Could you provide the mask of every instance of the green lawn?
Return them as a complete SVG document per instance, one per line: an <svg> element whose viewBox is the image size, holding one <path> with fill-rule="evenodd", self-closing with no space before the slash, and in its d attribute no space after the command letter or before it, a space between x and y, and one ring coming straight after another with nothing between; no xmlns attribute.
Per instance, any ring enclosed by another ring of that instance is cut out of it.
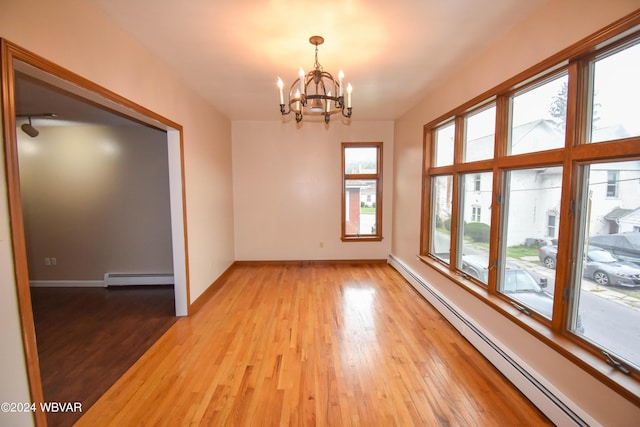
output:
<svg viewBox="0 0 640 427"><path fill-rule="evenodd" d="M538 256L538 248L533 247L521 246L512 246L506 248L507 257L512 258L521 258L527 256ZM489 244L482 242L474 242L471 240L465 238L465 243L470 244L475 247L484 249L488 252L489 248Z"/></svg>

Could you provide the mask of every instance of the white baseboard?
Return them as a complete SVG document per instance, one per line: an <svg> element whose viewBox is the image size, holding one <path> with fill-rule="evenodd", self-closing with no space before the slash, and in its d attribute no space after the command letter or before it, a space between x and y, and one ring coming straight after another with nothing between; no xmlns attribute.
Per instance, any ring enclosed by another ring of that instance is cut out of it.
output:
<svg viewBox="0 0 640 427"><path fill-rule="evenodd" d="M104 283L103 280L31 280L30 283L30 287L104 287Z"/></svg>
<svg viewBox="0 0 640 427"><path fill-rule="evenodd" d="M485 357L517 388L557 426L596 426L601 425L563 394L547 380L528 365L502 343L477 325L461 310L445 298L432 286L401 261L390 254L387 262L395 269L437 310Z"/></svg>

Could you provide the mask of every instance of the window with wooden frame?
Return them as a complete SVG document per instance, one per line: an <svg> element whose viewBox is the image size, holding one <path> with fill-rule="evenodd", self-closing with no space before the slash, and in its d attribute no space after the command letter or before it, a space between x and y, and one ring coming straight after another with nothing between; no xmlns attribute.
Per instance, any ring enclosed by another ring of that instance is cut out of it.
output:
<svg viewBox="0 0 640 427"><path fill-rule="evenodd" d="M640 403L637 391L640 384L640 340L630 338L640 336L640 146L640 13L636 13L492 90L425 126L423 196L420 259L547 343L630 400Z"/></svg>
<svg viewBox="0 0 640 427"><path fill-rule="evenodd" d="M363 143L342 143L342 241L382 241L382 142Z"/></svg>

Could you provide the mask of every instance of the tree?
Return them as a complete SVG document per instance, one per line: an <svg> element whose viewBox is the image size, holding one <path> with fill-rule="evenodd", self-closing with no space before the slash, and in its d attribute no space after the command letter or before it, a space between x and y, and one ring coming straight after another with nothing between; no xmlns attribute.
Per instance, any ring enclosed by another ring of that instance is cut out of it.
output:
<svg viewBox="0 0 640 427"><path fill-rule="evenodd" d="M562 86L558 92L554 97L549 108L549 113L553 118L554 122L561 128L565 128L566 124L568 89L568 82L563 82ZM594 100L592 116L592 124L599 120L598 108L602 105L595 101L595 95Z"/></svg>
<svg viewBox="0 0 640 427"><path fill-rule="evenodd" d="M554 96L549 109L549 113L553 118L557 125L563 128L566 126L566 122L568 90L568 86L567 82L563 82L562 86L556 95Z"/></svg>

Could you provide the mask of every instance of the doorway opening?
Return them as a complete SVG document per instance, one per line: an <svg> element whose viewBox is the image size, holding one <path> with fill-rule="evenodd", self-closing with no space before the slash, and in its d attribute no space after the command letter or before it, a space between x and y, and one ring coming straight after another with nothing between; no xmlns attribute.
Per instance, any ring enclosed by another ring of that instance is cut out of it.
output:
<svg viewBox="0 0 640 427"><path fill-rule="evenodd" d="M166 204L167 238L170 248L168 256L173 275L172 297L173 303L171 310L176 316L188 315L189 294L188 289L185 213L183 187L182 130L180 126L20 48L3 40L3 88L10 88L3 91L3 126L4 132L12 242L18 300L32 401L36 402L48 400L42 391L42 379L35 336L34 305L31 298L30 277L31 265L42 257L30 259L32 248L28 244L25 213L25 201L21 187L20 154L23 147L19 147L17 133L30 131L28 138L35 138L30 134L39 127L35 116L58 107L61 113L55 113L61 121L81 123L89 126L107 128L112 124L109 120L134 123L137 129L153 130L163 134L162 146L166 160L165 169L168 200ZM52 90L54 96L29 99L33 92L16 90L16 85L21 79L37 83ZM60 265L60 257L52 254L43 258L43 265L51 270ZM120 289L111 297L118 299L124 295L124 290ZM44 414L36 414L36 424L43 422ZM22 126L25 116L28 120L27 131ZM84 196L98 193L89 189ZM76 259L78 265L86 265L80 260ZM88 246L101 244L92 241ZM100 282L95 276L90 281ZM40 132L46 128L41 123ZM52 291L48 287L43 293ZM85 291L86 287L75 289ZM102 148L109 150L108 144Z"/></svg>

